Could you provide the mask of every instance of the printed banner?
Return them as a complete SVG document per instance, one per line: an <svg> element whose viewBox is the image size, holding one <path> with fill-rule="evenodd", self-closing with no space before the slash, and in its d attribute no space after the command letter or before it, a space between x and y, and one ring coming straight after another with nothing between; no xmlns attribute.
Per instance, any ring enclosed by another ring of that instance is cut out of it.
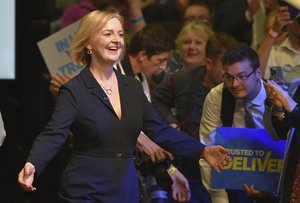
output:
<svg viewBox="0 0 300 203"><path fill-rule="evenodd" d="M225 127L220 127L216 129L214 145L221 145L230 150L229 154L232 159L220 174L213 170L212 171L212 186L215 188L240 189L244 191L243 184L254 185L255 188L262 191L276 191L277 189L280 175L283 165L283 160L285 144L285 140L273 140L264 129L237 128Z"/></svg>
<svg viewBox="0 0 300 203"><path fill-rule="evenodd" d="M79 21L74 23L61 30L42 40L37 43L44 60L52 77L56 73L60 73L64 75L68 75L72 77L79 73L83 66L73 63L70 57L70 47L73 39L78 29L79 25Z"/></svg>

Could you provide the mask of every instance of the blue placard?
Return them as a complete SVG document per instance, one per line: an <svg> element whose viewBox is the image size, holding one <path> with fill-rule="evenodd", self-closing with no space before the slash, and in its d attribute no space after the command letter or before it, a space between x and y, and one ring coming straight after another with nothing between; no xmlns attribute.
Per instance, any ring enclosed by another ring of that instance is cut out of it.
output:
<svg viewBox="0 0 300 203"><path fill-rule="evenodd" d="M212 170L212 186L215 188L238 189L244 189L243 186L245 183L249 185L253 184L256 189L263 191L276 191L278 186L279 179L283 164L283 160L285 144L285 140L275 140L271 138L265 130L261 129L238 128L224 127L220 127L216 129L214 145L221 145L230 150L230 156L232 157L232 161L228 164L220 174Z"/></svg>

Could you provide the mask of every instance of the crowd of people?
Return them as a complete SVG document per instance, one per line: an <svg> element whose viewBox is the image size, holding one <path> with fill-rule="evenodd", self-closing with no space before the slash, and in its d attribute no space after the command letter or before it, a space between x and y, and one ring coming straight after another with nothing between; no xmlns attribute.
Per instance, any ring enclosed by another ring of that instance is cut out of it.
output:
<svg viewBox="0 0 300 203"><path fill-rule="evenodd" d="M80 25L70 51L72 60L84 67L80 73L72 78L67 75L57 74L53 75L49 84L50 91L56 100L56 104L49 122L44 129L36 138L18 177L19 185L27 192L33 192L37 190L35 183L55 155L67 141L71 143L72 149L71 156L66 159L67 165L59 179L60 185L58 195L59 201L69 203L82 202L118 202L131 203L135 202L148 203L157 197L169 202L212 203L300 202L300 156L298 134L300 111L300 86L298 71L300 64L300 11L291 5L275 0L175 0L171 1L153 0L83 0L66 6L60 20L60 30L79 20ZM212 169L222 174L222 170L231 160L229 150L222 146L213 144L214 134L217 128L222 127L265 129L273 139L287 139L282 178L276 191L259 191L256 185L242 185L242 189L214 188L212 184ZM172 33L162 25L176 21L179 29ZM4 125L0 122L0 148L5 135ZM159 196L153 190L153 184L168 194Z"/></svg>

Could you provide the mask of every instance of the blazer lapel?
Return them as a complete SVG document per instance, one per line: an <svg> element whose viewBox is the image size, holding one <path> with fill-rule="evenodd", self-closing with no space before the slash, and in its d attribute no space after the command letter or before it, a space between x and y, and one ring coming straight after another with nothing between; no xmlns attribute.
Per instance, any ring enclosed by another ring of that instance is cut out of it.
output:
<svg viewBox="0 0 300 203"><path fill-rule="evenodd" d="M87 89L90 89L92 95L93 95L99 98L101 102L115 114L115 112L110 102L109 103L109 99L96 80L92 74L89 67L88 66L84 68L84 69L81 73L82 80L83 80L85 84Z"/></svg>
<svg viewBox="0 0 300 203"><path fill-rule="evenodd" d="M120 98L120 102L121 106L122 116L121 115L122 120L126 120L123 118L127 115L126 112L129 108L130 104L130 99L128 99L127 100L126 95L127 97L126 92L128 92L128 85L125 79L125 76L121 75L119 72L114 70L117 77L119 90Z"/></svg>

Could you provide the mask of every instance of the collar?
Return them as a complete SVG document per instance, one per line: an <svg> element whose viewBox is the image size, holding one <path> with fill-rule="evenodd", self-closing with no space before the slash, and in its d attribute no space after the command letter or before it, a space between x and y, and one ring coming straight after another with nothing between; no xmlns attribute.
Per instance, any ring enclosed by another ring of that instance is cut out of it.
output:
<svg viewBox="0 0 300 203"><path fill-rule="evenodd" d="M260 80L261 87L259 92L257 96L251 101L248 101L251 103L256 106L259 106L264 105L264 102L267 97L265 88L263 84L263 82L264 81Z"/></svg>
<svg viewBox="0 0 300 203"><path fill-rule="evenodd" d="M91 71L89 66L87 66L81 71L80 75L84 83L87 88L100 88L100 86L99 84L93 75ZM118 82L121 85L126 85L126 82L124 77L114 68L113 70L116 75Z"/></svg>
<svg viewBox="0 0 300 203"><path fill-rule="evenodd" d="M292 52L295 54L300 54L300 52L296 50L293 48L291 43L288 37L281 43L281 44L275 47L275 49L282 51L285 50Z"/></svg>

